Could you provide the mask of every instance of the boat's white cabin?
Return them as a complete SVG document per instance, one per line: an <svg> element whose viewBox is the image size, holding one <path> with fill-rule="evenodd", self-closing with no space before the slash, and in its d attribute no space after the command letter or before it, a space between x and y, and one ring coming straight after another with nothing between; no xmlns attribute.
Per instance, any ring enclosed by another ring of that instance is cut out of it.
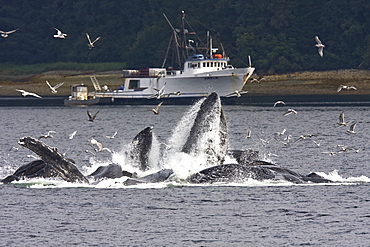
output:
<svg viewBox="0 0 370 247"><path fill-rule="evenodd" d="M185 61L183 74L185 75L190 74L195 74L204 73L222 70L228 68L233 68L232 66L227 64L229 60L228 58L224 58L221 54L215 54L214 53L213 58L206 58L201 54L197 54L189 57L187 61Z"/></svg>

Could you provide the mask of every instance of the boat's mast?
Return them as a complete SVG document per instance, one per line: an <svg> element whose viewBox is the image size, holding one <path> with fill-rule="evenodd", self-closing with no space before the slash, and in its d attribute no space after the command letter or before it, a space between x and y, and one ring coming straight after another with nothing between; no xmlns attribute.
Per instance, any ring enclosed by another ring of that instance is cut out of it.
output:
<svg viewBox="0 0 370 247"><path fill-rule="evenodd" d="M181 30L175 29L165 14L163 12L163 15L173 31L173 36L172 34L169 46L170 45L172 40L173 40L174 44L174 51L173 51L175 54L173 58L173 61L175 58L176 62L172 61L173 64L171 65L174 66L175 64L175 68L177 67L176 64L177 63L180 69L181 67L182 69L181 56L179 49L182 49L183 45L183 44L178 38L177 32L181 32ZM165 59L162 66L163 68L165 63L166 62L168 53L169 47L168 48Z"/></svg>
<svg viewBox="0 0 370 247"><path fill-rule="evenodd" d="M181 45L183 56L183 58L187 58L188 56L188 52L186 48L186 38L185 21L185 13L186 12L182 11L182 25L181 30L183 38L182 37Z"/></svg>

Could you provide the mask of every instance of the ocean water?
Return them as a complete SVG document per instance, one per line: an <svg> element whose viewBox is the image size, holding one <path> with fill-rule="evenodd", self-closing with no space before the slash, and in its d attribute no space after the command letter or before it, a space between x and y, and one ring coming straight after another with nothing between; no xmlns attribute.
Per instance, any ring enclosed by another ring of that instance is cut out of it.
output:
<svg viewBox="0 0 370 247"><path fill-rule="evenodd" d="M370 115L367 107L304 107L293 107L299 114L282 115L290 106L271 107L224 106L228 127L229 149L251 149L259 151L262 159L293 170L302 174L316 172L336 182L329 184L313 184L297 185L282 181L259 181L249 180L243 183L192 185L175 179L168 182L125 187L121 184L124 178L106 180L95 185L73 184L57 180L39 179L24 180L8 185L0 185L0 246L223 246L370 246L370 201L368 197L370 181L369 163ZM179 126L190 108L186 106L162 106L160 114L154 117L150 106L37 107L0 107L2 131L0 135L0 178L12 174L18 167L35 159L33 153L17 144L18 139L24 136L32 136L37 138L51 130L56 131L51 138L43 140L49 145L56 147L68 157L74 159L79 169L85 174L94 171L97 167L114 161L121 164L126 170L135 169L124 163L124 152L134 136L147 126L153 126L156 142L160 146L168 144L172 137L183 130ZM186 177L188 171L194 169L191 157L172 157L168 166L181 164L184 170L177 169L178 176ZM94 156L84 150L94 150L89 143L91 136L115 153L102 152ZM338 127L337 123L340 112L345 112L345 120L357 124L355 130L358 134L349 134L346 126ZM87 110L93 113L100 111L94 122L87 121ZM290 134L291 140L289 146L283 143ZM247 128L251 128L251 138L246 138ZM73 131L78 131L72 140L68 138ZM112 139L105 137L113 135L116 130L118 134ZM302 134L314 136L299 139ZM276 134L285 130L284 135Z"/></svg>

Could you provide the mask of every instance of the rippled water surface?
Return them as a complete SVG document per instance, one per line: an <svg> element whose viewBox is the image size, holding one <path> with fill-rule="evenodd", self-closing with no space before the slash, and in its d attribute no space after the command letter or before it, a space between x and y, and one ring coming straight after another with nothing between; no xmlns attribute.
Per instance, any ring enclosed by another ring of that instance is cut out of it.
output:
<svg viewBox="0 0 370 247"><path fill-rule="evenodd" d="M281 181L248 181L242 184L191 185L184 183L170 182L129 187L122 186L119 179L106 181L97 185L78 185L54 180L36 179L18 182L10 185L0 185L0 204L1 214L0 237L2 246L64 246L68 245L87 246L299 246L303 245L322 246L370 246L370 203L368 198L370 177L368 170L369 162L370 115L367 107L294 107L298 114L282 115L289 107L271 107L225 106L229 137L230 149L258 149L263 159L303 174L317 172L337 182L332 184L296 185ZM94 137L116 153L115 161L119 160L126 146L138 132L151 125L158 141L166 144L178 122L190 107L162 105L159 116L154 116L150 106L88 107L91 112L100 111L94 123L87 121L86 107L0 107L2 131L0 135L0 178L13 173L18 167L35 159L32 152L19 146L17 142L20 137L27 136L39 137L51 130L57 131L52 139L45 139L46 143L57 148L75 161L81 171L86 174L100 165L109 163L112 159L111 154L105 152L94 158L84 150L92 150L88 139ZM337 127L338 116L344 110L346 120L356 122L356 134L347 133L348 127ZM288 135L292 135L290 145L283 145L284 140ZM300 136L310 134L316 137L297 140ZM252 132L252 138L245 138L248 127ZM105 138L115 132L119 132L114 139ZM68 138L73 131L78 131L73 139ZM339 152L341 145L346 146L345 151ZM283 136L278 135L283 129L287 129Z"/></svg>

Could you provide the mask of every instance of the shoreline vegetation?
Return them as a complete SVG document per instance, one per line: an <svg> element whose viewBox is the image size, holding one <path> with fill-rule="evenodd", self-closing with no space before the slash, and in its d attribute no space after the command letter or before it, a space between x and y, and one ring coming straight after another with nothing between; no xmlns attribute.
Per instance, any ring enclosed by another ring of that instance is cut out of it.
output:
<svg viewBox="0 0 370 247"><path fill-rule="evenodd" d="M90 91L94 90L89 76L95 76L99 82L101 86L106 85L112 90L114 90L123 84L122 71L125 67L124 63L87 64L71 63L58 63L56 64L22 65L18 66L5 64L0 64L0 96L16 96L20 94L14 89L21 89L33 92L43 96L66 96L70 95L70 86L74 84L83 84L88 85ZM341 70L292 72L292 73L269 75L253 75L252 78L258 78L263 76L265 79L260 84L248 82L244 88L250 95L321 95L344 94L370 94L370 70L350 69L345 69ZM45 82L47 80L51 85L55 85L61 82L65 82L63 86L59 88L57 94L52 94ZM358 90L343 90L338 93L337 89L339 85L350 85L356 87Z"/></svg>

